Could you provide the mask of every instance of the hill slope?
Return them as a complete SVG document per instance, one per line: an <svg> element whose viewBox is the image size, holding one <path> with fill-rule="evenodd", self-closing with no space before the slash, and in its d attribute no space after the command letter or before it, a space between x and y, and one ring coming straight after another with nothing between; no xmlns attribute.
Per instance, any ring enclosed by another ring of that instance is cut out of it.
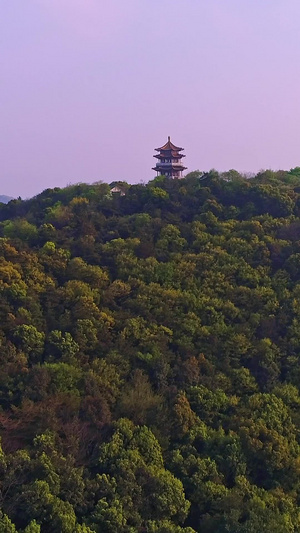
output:
<svg viewBox="0 0 300 533"><path fill-rule="evenodd" d="M245 533L250 531L279 532L300 530L299 507L299 404L300 309L299 304L300 259L300 181L297 169L291 172L263 172L249 181L234 171L224 174L195 172L179 182L158 178L147 185L129 186L125 196L112 195L107 184L81 185L45 191L33 199L0 206L1 261L0 266L0 358L0 432L2 439L0 482L3 499L0 526L33 531L57 532L220 532Z"/></svg>

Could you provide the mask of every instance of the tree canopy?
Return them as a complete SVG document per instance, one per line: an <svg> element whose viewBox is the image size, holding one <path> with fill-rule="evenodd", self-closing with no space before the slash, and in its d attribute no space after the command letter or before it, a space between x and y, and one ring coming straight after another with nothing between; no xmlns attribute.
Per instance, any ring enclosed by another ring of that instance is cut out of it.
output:
<svg viewBox="0 0 300 533"><path fill-rule="evenodd" d="M195 171L178 181L160 176L146 185L123 185L125 195L112 194L107 183L81 184L46 190L30 200L13 200L0 206L0 531L11 533L257 533L297 533L300 529L300 168L288 171L262 171L250 178L232 170L224 173Z"/></svg>

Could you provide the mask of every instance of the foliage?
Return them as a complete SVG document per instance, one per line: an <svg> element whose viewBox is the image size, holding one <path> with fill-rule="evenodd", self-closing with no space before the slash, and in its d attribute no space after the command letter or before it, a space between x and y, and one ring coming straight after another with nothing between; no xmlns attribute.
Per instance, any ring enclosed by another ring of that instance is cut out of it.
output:
<svg viewBox="0 0 300 533"><path fill-rule="evenodd" d="M107 183L80 184L48 190L27 201L16 200L0 206L0 439L0 531L11 533L152 533L217 533L300 532L300 369L300 244L300 170L298 166L288 172L263 171L250 178L233 170L223 173L194 171L181 180L171 180L161 176L146 185L121 184L126 195L112 195Z"/></svg>

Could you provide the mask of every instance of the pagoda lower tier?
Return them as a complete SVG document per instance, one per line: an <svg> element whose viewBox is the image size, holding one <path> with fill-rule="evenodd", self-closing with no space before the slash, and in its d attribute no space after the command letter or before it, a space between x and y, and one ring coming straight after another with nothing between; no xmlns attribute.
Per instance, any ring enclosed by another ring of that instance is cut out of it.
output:
<svg viewBox="0 0 300 533"><path fill-rule="evenodd" d="M168 177L177 178L181 178L182 176L182 172L188 167L184 167L181 163L176 164L176 163L172 164L163 162L160 161L152 169L157 172L157 175L164 175Z"/></svg>

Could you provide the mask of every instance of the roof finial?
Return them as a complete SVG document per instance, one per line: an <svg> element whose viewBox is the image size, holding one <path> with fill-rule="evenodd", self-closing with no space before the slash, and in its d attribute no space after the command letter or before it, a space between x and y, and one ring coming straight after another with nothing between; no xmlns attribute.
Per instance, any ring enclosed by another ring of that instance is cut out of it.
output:
<svg viewBox="0 0 300 533"><path fill-rule="evenodd" d="M170 136L168 136L168 142L170 142Z"/></svg>

